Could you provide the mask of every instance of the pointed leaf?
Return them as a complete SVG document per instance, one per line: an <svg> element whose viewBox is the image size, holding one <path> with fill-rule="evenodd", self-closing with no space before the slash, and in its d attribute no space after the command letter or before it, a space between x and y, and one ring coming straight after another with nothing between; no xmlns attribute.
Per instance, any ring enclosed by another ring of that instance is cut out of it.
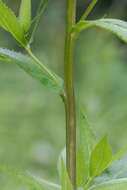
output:
<svg viewBox="0 0 127 190"><path fill-rule="evenodd" d="M74 26L72 30L73 33L77 33L90 27L95 26L106 30L110 32L111 32L117 36L122 40L127 43L127 22L117 19L98 19L100 20L86 21L81 21Z"/></svg>
<svg viewBox="0 0 127 190"><path fill-rule="evenodd" d="M62 166L62 190L73 190L72 183L71 185L70 181L65 165L63 159L61 159L62 161L61 160Z"/></svg>
<svg viewBox="0 0 127 190"><path fill-rule="evenodd" d="M26 35L29 31L31 24L31 0L22 0L21 3L19 16L19 20L21 24L21 25L23 28Z"/></svg>
<svg viewBox="0 0 127 190"><path fill-rule="evenodd" d="M20 44L21 45L25 47L27 43L24 36L24 32L23 29L20 24L14 13L1 1L3 0L0 0L0 23L1 27L2 27L11 33L13 36Z"/></svg>
<svg viewBox="0 0 127 190"><path fill-rule="evenodd" d="M94 149L91 154L90 161L90 177L93 178L97 176L108 166L112 159L112 150L109 144L108 143L107 136L104 136L104 138L102 138L102 140L98 143Z"/></svg>
<svg viewBox="0 0 127 190"><path fill-rule="evenodd" d="M54 76L58 83L57 85L55 80L51 77L49 73L52 73L48 70L50 72L47 72L44 70L38 65L29 57L20 53L16 53L16 52L5 49L0 48L0 57L5 58L5 60L8 59L11 63L15 63L16 64L22 69L34 78L41 82L41 83L47 87L54 89L57 93L62 94L63 94L63 83L62 79L53 73Z"/></svg>
<svg viewBox="0 0 127 190"><path fill-rule="evenodd" d="M126 152L127 152L127 147L126 147L119 152L114 155L111 161L111 163L115 162L116 161Z"/></svg>
<svg viewBox="0 0 127 190"><path fill-rule="evenodd" d="M76 165L77 171L77 187L81 187L84 183L85 184L88 178L88 169L86 164L86 160L84 159L84 155L81 149L79 149L77 153Z"/></svg>
<svg viewBox="0 0 127 190"><path fill-rule="evenodd" d="M12 177L21 183L25 186L29 188L31 190L59 190L61 189L59 185L48 182L47 181L42 179L40 180L36 179L38 178L32 177L33 176L26 174L28 173L22 173L18 172L15 170L11 168L9 168L5 165L0 163L0 169L5 172L10 176Z"/></svg>
<svg viewBox="0 0 127 190"><path fill-rule="evenodd" d="M82 151L84 155L84 158L86 161L87 168L89 168L89 163L91 151L92 151L96 143L96 138L88 122L86 116L82 113L84 112L80 111L80 146Z"/></svg>
<svg viewBox="0 0 127 190"><path fill-rule="evenodd" d="M126 190L127 188L127 178L122 178L124 179L120 179L108 181L101 184L93 185L87 189L90 190Z"/></svg>

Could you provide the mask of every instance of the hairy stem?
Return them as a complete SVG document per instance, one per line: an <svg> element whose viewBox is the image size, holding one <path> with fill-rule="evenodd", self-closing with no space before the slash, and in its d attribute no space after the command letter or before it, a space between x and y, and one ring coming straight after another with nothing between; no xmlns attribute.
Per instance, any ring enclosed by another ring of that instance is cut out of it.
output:
<svg viewBox="0 0 127 190"><path fill-rule="evenodd" d="M66 152L67 168L70 179L75 190L76 188L76 122L75 103L74 91L73 72L74 52L74 42L73 37L71 33L72 27L75 23L76 7L76 0L66 0L66 28L65 47L64 67L64 71L65 91L66 95L65 97L66 117Z"/></svg>
<svg viewBox="0 0 127 190"><path fill-rule="evenodd" d="M94 7L98 1L99 0L92 0L90 4L81 18L80 21L83 20L85 20Z"/></svg>

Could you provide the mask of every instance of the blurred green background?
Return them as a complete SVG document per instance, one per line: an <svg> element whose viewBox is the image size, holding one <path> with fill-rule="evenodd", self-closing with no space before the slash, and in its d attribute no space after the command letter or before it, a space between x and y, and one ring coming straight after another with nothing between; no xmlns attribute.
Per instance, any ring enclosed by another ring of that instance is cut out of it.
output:
<svg viewBox="0 0 127 190"><path fill-rule="evenodd" d="M58 156L65 144L65 122L64 107L59 97L50 90L45 88L41 84L34 80L16 66L7 64L0 63L0 161L20 170L25 170L30 172L35 175L58 182L57 168L56 166ZM127 46L109 33L99 29L93 28L82 33L76 44L75 53L75 74L76 92L77 106L80 98L80 101L83 105L89 120L99 137L103 135L108 131L110 143L113 147L115 152L119 150L127 144ZM63 78L64 39L65 31L65 0L52 0L42 17L32 48L35 54L49 66L49 67ZM104 16L123 19L127 20L127 0L100 0L98 4L89 16L89 19L100 18ZM0 186L2 190L25 190L25 188L6 175L0 172ZM0 46L18 51L24 51L20 49L10 35L1 29L0 32ZM77 21L80 18L89 2L88 0L77 0ZM5 0L9 7L18 15L20 0ZM33 6L33 16L34 16L40 0L32 0Z"/></svg>

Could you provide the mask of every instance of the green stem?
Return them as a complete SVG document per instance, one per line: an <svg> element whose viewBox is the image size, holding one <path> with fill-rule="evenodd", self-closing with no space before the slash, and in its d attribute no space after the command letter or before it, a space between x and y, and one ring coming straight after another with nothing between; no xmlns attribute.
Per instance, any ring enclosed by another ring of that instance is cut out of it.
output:
<svg viewBox="0 0 127 190"><path fill-rule="evenodd" d="M66 28L65 47L64 67L64 73L65 91L66 95L65 98L66 118L66 152L67 168L70 179L75 190L76 188L76 122L75 103L73 77L73 72L74 52L74 42L73 37L71 33L72 27L75 23L76 7L76 0L66 0Z"/></svg>
<svg viewBox="0 0 127 190"><path fill-rule="evenodd" d="M98 0L92 0L92 1L83 15L80 20L80 21L85 20L94 7L96 4Z"/></svg>

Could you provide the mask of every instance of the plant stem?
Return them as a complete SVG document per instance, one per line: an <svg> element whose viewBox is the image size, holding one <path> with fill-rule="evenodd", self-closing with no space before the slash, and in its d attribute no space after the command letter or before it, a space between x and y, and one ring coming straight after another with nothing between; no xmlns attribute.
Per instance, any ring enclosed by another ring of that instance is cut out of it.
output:
<svg viewBox="0 0 127 190"><path fill-rule="evenodd" d="M85 20L94 7L96 4L98 0L92 0L92 2L90 4L81 18L80 21Z"/></svg>
<svg viewBox="0 0 127 190"><path fill-rule="evenodd" d="M66 28L65 47L64 67L64 73L65 91L66 95L65 99L66 115L66 152L67 168L70 179L75 190L76 188L76 122L75 103L74 91L73 76L73 72L74 52L74 42L73 37L71 33L72 27L75 23L76 7L76 0L66 0Z"/></svg>

